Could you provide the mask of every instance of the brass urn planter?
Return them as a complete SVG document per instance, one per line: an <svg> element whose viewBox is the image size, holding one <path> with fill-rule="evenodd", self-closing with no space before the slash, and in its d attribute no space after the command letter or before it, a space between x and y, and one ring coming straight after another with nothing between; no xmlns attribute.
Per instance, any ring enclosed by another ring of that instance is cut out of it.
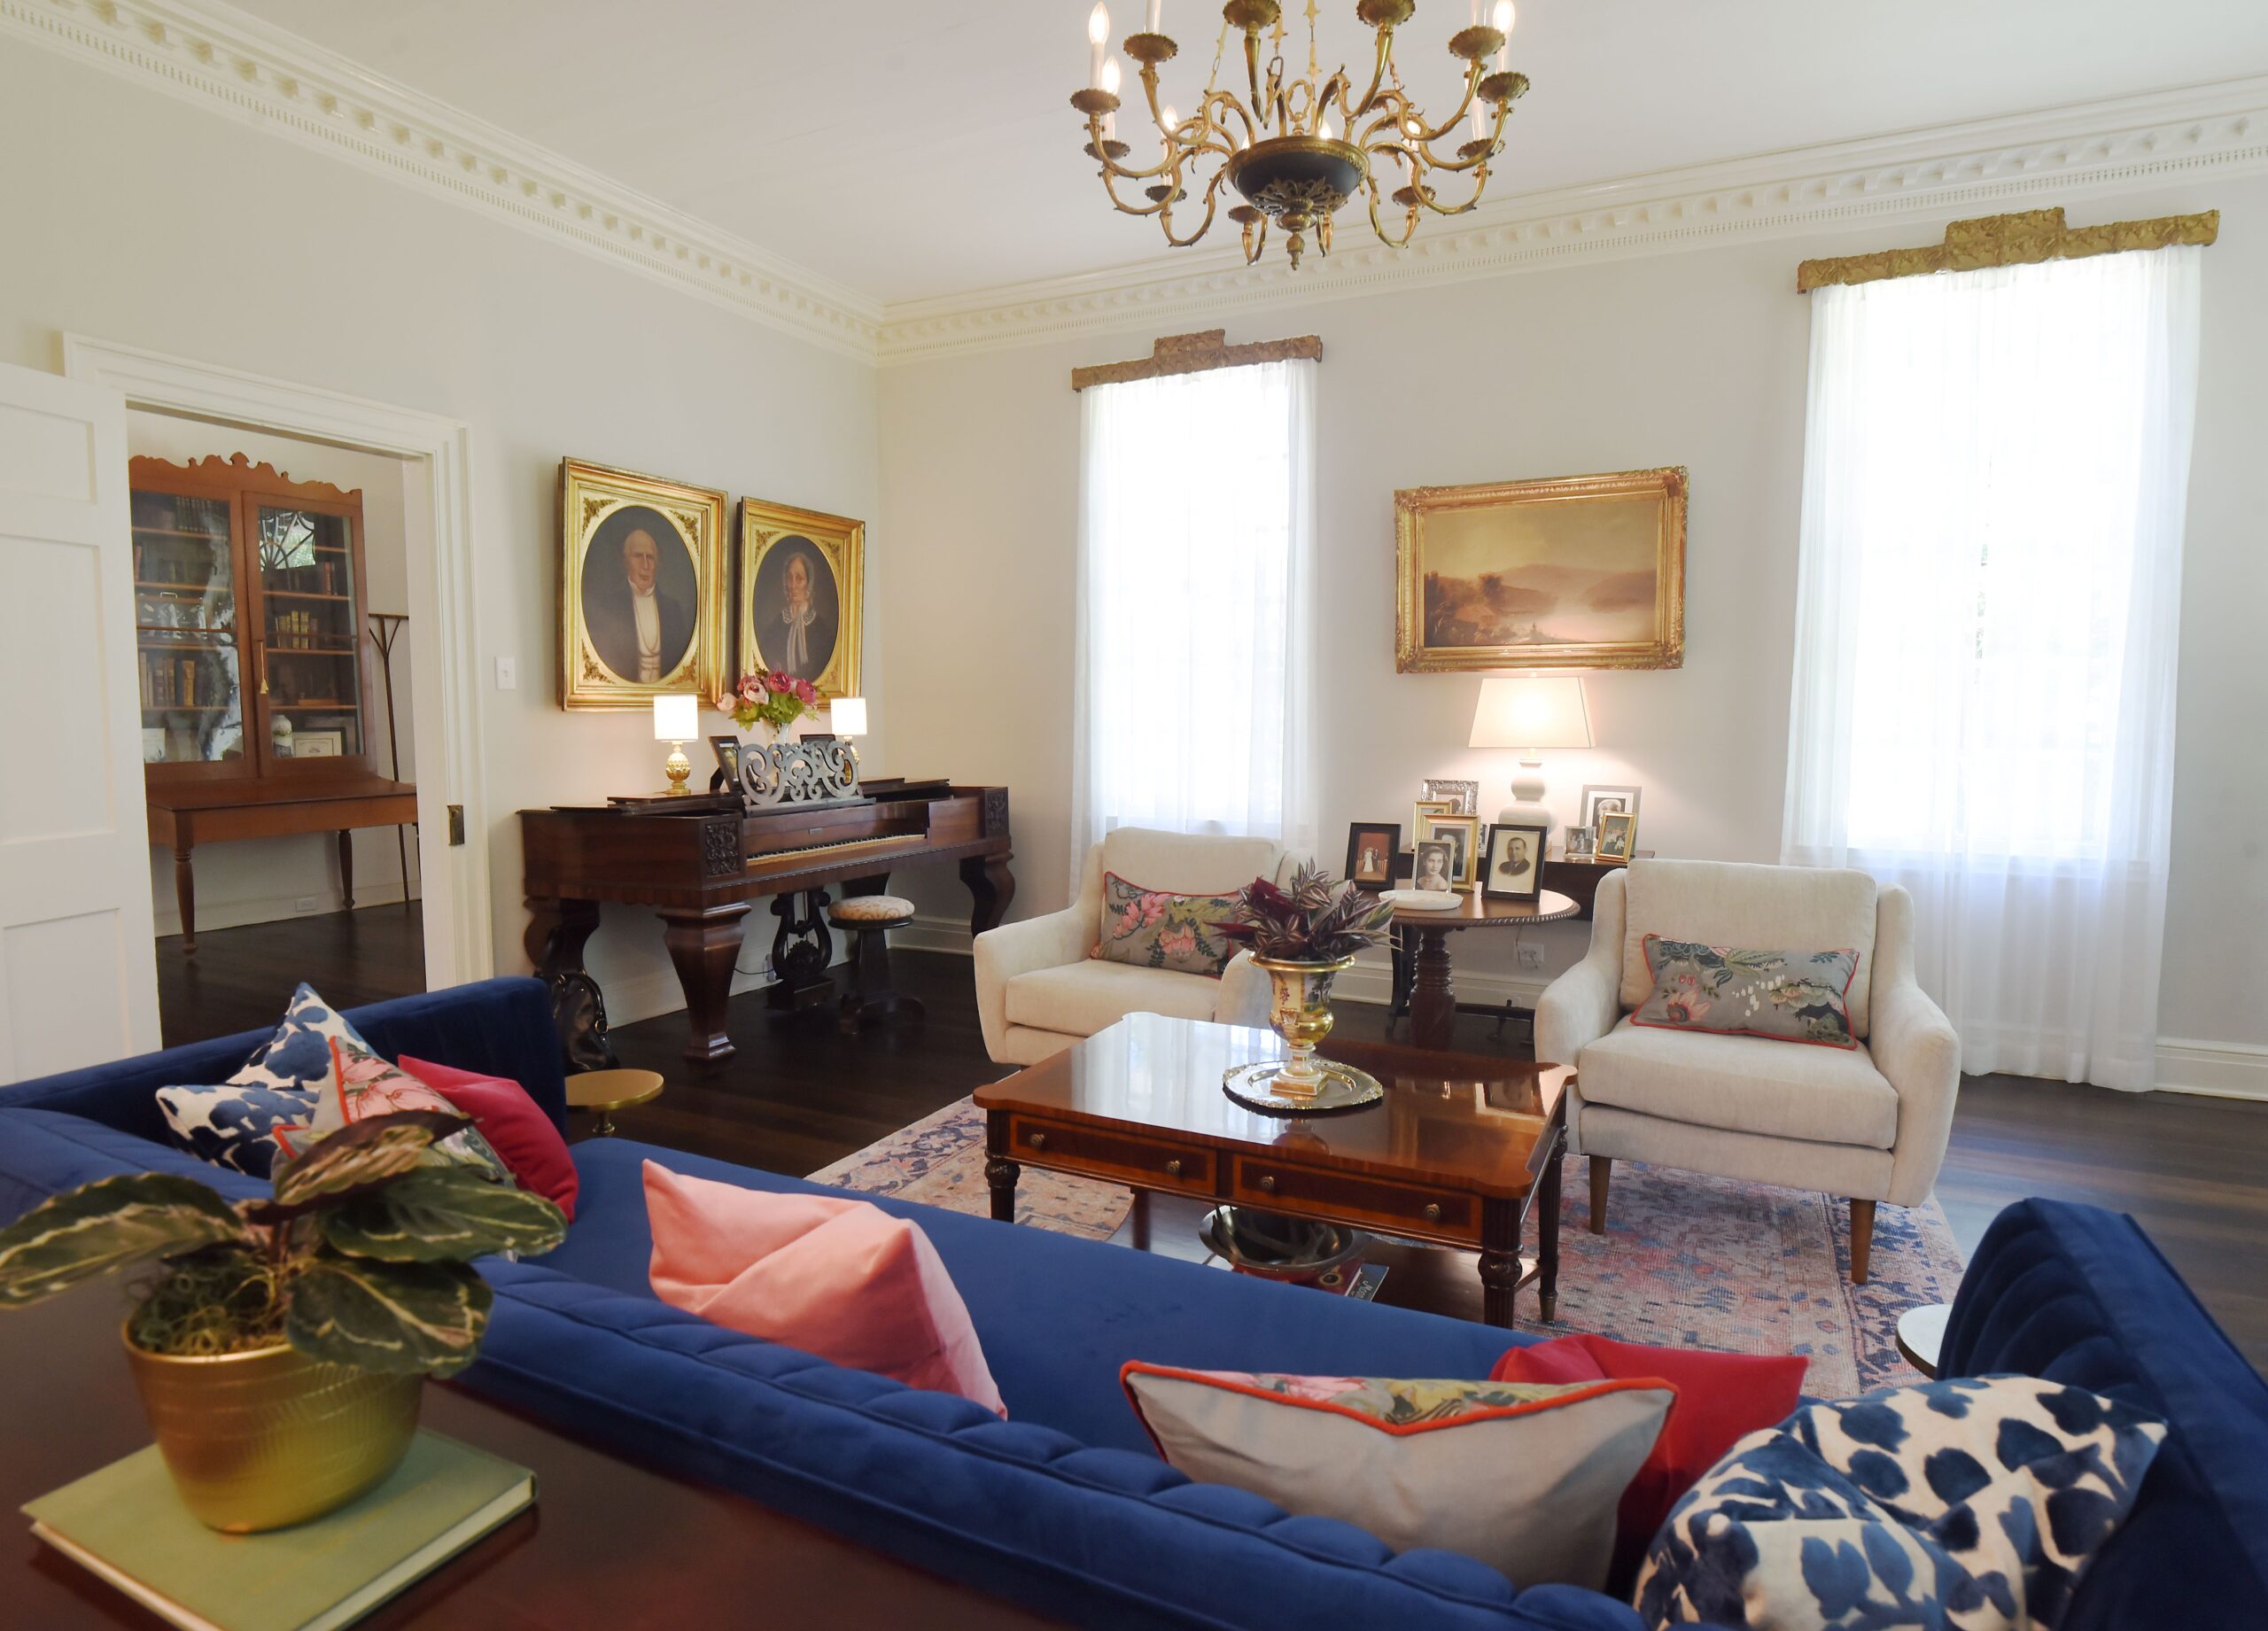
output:
<svg viewBox="0 0 2268 1631"><path fill-rule="evenodd" d="M124 1340L128 1363L158 1446L187 1507L205 1525L229 1534L248 1534L304 1522L346 1504L380 1483L398 1466L415 1436L422 1398L423 1375L381 1373L309 1359L285 1343L240 1354L195 1357L161 1355L141 1349L128 1337Z"/></svg>
<svg viewBox="0 0 2268 1631"><path fill-rule="evenodd" d="M1251 962L1268 975L1270 982L1270 1026L1288 1045L1287 1060L1234 1068L1224 1077L1224 1087L1232 1098L1254 1109L1292 1114L1350 1108L1378 1100L1384 1090L1367 1072L1340 1062L1317 1059L1316 1050L1334 1028L1329 997L1334 979L1356 961L1351 954L1331 960L1292 960L1254 956Z"/></svg>

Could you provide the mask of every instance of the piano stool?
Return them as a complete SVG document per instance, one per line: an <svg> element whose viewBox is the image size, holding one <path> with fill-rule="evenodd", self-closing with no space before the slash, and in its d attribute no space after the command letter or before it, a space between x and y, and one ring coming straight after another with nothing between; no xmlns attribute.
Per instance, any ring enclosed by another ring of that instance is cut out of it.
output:
<svg viewBox="0 0 2268 1631"><path fill-rule="evenodd" d="M897 1016L919 1020L923 1014L920 1000L897 993L891 975L887 944L888 929L911 922L916 912L913 902L899 897L876 894L850 896L828 905L827 916L831 926L853 936L854 943L850 959L850 985L839 1005L838 1023L844 1034L855 1034L868 1020Z"/></svg>

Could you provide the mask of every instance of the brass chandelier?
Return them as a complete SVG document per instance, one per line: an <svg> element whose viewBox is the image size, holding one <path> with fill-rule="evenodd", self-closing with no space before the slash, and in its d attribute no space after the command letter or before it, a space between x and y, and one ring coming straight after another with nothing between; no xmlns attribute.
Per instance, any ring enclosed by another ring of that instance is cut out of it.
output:
<svg viewBox="0 0 2268 1631"><path fill-rule="evenodd" d="M1394 31L1414 15L1414 0L1357 0L1356 17L1377 35L1370 84L1359 95L1343 66L1324 78L1317 49L1317 0L1307 0L1308 69L1293 78L1284 63L1285 28L1278 0L1228 0L1207 85L1193 113L1184 119L1159 97L1158 68L1178 54L1177 43L1161 31L1161 0L1148 0L1146 27L1122 42L1124 54L1138 65L1150 123L1163 142L1161 159L1146 167L1129 167L1133 147L1116 135L1121 72L1107 49L1110 18L1099 0L1090 15L1091 82L1069 98L1088 122L1087 154L1099 161L1107 193L1122 214L1157 216L1170 245L1196 244L1212 226L1224 182L1243 198L1225 213L1240 226L1247 265L1262 254L1271 223L1285 234L1291 266L1297 270L1310 231L1319 252L1329 254L1334 214L1349 198L1366 193L1371 227L1381 242L1398 248L1410 242L1424 214L1460 215L1476 206L1488 178L1488 161L1501 151L1512 102L1528 89L1527 77L1508 68L1512 0L1497 0L1489 24L1480 21L1480 0L1472 0L1471 24L1451 35L1447 49L1466 66L1462 99L1447 119L1431 124L1406 93L1393 53ZM1232 34L1241 35L1247 98L1219 84ZM1201 182L1203 216L1185 237L1176 233L1171 211ZM1462 203L1444 204L1435 191L1439 176L1468 175L1472 186ZM1120 183L1141 183L1147 205L1130 204L1118 191ZM1469 117L1471 133L1449 155L1435 145L1459 134ZM1399 232L1390 229L1388 202L1399 212Z"/></svg>

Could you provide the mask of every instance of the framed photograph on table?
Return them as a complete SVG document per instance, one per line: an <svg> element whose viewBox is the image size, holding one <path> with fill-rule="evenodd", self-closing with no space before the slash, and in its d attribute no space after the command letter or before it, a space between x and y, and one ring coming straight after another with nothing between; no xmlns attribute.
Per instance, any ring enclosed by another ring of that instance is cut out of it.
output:
<svg viewBox="0 0 2268 1631"><path fill-rule="evenodd" d="M1581 792L1580 825L1596 835L1600 817L1610 814L1626 814L1635 819L1639 812L1642 788L1633 786L1585 785Z"/></svg>
<svg viewBox="0 0 2268 1631"><path fill-rule="evenodd" d="M1541 823L1503 821L1488 827L1480 878L1482 891L1486 898L1532 903L1539 899L1542 888L1542 866L1548 827Z"/></svg>
<svg viewBox="0 0 2268 1631"><path fill-rule="evenodd" d="M1394 863L1399 852L1401 830L1399 823L1351 823L1344 876L1364 889L1376 892L1393 887Z"/></svg>
<svg viewBox="0 0 2268 1631"><path fill-rule="evenodd" d="M1478 813L1478 781L1468 780L1427 778L1422 782L1424 802L1446 803L1449 807L1448 813L1474 815Z"/></svg>
<svg viewBox="0 0 2268 1631"><path fill-rule="evenodd" d="M1598 860L1627 862L1635 853L1635 815L1625 813L1607 813L1600 817L1596 835L1596 856Z"/></svg>
<svg viewBox="0 0 2268 1631"><path fill-rule="evenodd" d="M1414 801L1410 830L1413 844L1422 834L1423 823L1430 815L1453 815L1463 813L1456 809L1454 799L1425 797Z"/></svg>
<svg viewBox="0 0 2268 1631"><path fill-rule="evenodd" d="M1414 843L1414 860L1411 887L1422 890L1449 892L1456 888L1455 858L1456 847L1451 839L1421 839Z"/></svg>
<svg viewBox="0 0 2268 1631"><path fill-rule="evenodd" d="M1434 812L1420 816L1418 830L1418 842L1448 842L1452 847L1451 889L1468 891L1475 886L1480 844L1480 823L1476 816Z"/></svg>
<svg viewBox="0 0 2268 1631"><path fill-rule="evenodd" d="M1592 828L1588 826L1568 827L1565 834L1565 852L1567 859L1578 861L1588 861L1591 858L1595 835Z"/></svg>

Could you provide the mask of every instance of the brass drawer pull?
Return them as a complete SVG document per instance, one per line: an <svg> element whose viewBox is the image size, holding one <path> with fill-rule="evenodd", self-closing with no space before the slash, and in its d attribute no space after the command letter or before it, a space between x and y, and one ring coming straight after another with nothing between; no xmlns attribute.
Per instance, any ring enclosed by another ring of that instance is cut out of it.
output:
<svg viewBox="0 0 2268 1631"><path fill-rule="evenodd" d="M1441 1215L1441 1208L1438 1202L1429 1202L1423 1208L1423 1215L1427 1222L1439 1222Z"/></svg>
<svg viewBox="0 0 2268 1631"><path fill-rule="evenodd" d="M1029 1144L1034 1150L1045 1148L1046 1141L1046 1135L1044 1131L1035 1130L1029 1134Z"/></svg>
<svg viewBox="0 0 2268 1631"><path fill-rule="evenodd" d="M1167 1176L1178 1178L1183 1174L1183 1162L1179 1158L1169 1160L1164 1168Z"/></svg>
<svg viewBox="0 0 2268 1631"><path fill-rule="evenodd" d="M1276 1177L1271 1175L1264 1175L1258 1179L1258 1186L1263 1192L1273 1193L1277 1186Z"/></svg>

